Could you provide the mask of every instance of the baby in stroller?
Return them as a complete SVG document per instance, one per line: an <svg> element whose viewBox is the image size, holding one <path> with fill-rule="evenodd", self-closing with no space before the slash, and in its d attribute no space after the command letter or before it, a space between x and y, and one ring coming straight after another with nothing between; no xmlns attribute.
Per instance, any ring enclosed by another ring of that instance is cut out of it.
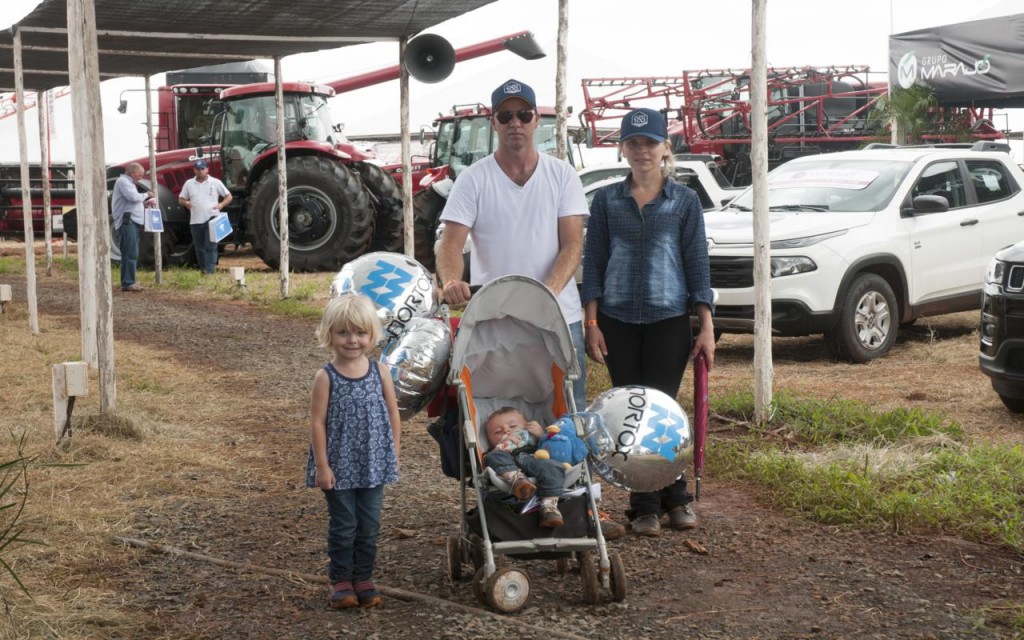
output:
<svg viewBox="0 0 1024 640"><path fill-rule="evenodd" d="M511 486L511 493L520 501L527 501L536 494L541 501L538 526L545 528L556 528L563 526L563 519L558 507L558 501L563 492L566 478L566 468L562 463L552 459L536 458L534 453L545 434L544 428L536 421L527 421L523 413L514 407L506 406L498 409L489 416L485 424L485 432L490 448L484 456L484 464ZM533 477L536 481L536 486L527 476Z"/></svg>

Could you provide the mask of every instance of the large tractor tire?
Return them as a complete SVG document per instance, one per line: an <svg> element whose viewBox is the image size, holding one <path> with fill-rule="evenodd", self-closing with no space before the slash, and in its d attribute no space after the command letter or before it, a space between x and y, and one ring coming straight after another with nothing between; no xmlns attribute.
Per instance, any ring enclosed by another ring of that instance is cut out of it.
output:
<svg viewBox="0 0 1024 640"><path fill-rule="evenodd" d="M330 159L316 156L302 156L287 159L289 259L290 269L297 272L333 271L365 252L371 242L374 225L374 214L369 195L357 175L341 164ZM262 176L253 189L246 215L250 241L256 254L272 269L280 268L280 239L278 221L278 167L273 167Z"/></svg>
<svg viewBox="0 0 1024 640"><path fill-rule="evenodd" d="M439 218L447 200L433 189L428 187L417 194L413 197L414 221L415 259L431 272L435 272L436 266L434 251L435 234L440 221Z"/></svg>
<svg viewBox="0 0 1024 640"><path fill-rule="evenodd" d="M403 226L403 205L401 188L389 172L374 164L363 162L354 162L349 166L358 173L364 185L371 195L376 214L374 235L369 250L402 253L404 249Z"/></svg>

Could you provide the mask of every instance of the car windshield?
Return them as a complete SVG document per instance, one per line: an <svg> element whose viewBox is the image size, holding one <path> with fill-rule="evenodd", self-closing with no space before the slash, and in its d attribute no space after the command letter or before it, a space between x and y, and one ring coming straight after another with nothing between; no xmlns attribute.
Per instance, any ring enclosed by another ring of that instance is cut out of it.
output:
<svg viewBox="0 0 1024 640"><path fill-rule="evenodd" d="M887 205L912 166L911 162L892 160L842 159L829 159L826 155L815 161L785 164L772 171L769 176L768 205L770 210L823 212L832 211L855 212L879 211ZM749 189L730 203L729 208L752 210L753 190Z"/></svg>

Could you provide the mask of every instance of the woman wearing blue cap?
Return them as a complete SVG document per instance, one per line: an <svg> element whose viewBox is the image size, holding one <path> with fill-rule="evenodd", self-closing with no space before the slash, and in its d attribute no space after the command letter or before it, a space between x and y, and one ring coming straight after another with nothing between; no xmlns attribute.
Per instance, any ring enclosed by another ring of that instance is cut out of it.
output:
<svg viewBox="0 0 1024 640"><path fill-rule="evenodd" d="M581 298L584 305L587 354L594 360L607 365L613 386L646 385L676 397L688 359L703 351L710 370L715 348L712 320L712 297L707 246L702 209L696 192L672 180L673 160L664 115L652 109L637 109L623 116L620 132L620 150L632 171L623 181L598 190L591 205L584 256ZM679 530L697 527L697 517L689 505L692 499L684 476L671 485L657 492L631 492L629 515L634 533L651 536L660 534L661 516L667 513L669 527ZM689 315L696 314L700 321L700 332L694 337Z"/></svg>

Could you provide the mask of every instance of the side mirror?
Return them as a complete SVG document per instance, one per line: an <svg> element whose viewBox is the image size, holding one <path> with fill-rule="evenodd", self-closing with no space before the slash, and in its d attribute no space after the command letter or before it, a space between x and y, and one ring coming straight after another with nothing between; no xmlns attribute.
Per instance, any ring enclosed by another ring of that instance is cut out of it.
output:
<svg viewBox="0 0 1024 640"><path fill-rule="evenodd" d="M119 101L119 106L117 107L117 111L122 114L125 114L127 109L127 102L124 98Z"/></svg>
<svg viewBox="0 0 1024 640"><path fill-rule="evenodd" d="M937 213L944 212L949 210L949 204L945 197L933 195L921 195L913 198L911 207L904 206L901 210L901 214L905 217L908 217L919 214Z"/></svg>
<svg viewBox="0 0 1024 640"><path fill-rule="evenodd" d="M199 141L201 145L206 145L210 144L212 137L208 134L204 134L199 137Z"/></svg>

